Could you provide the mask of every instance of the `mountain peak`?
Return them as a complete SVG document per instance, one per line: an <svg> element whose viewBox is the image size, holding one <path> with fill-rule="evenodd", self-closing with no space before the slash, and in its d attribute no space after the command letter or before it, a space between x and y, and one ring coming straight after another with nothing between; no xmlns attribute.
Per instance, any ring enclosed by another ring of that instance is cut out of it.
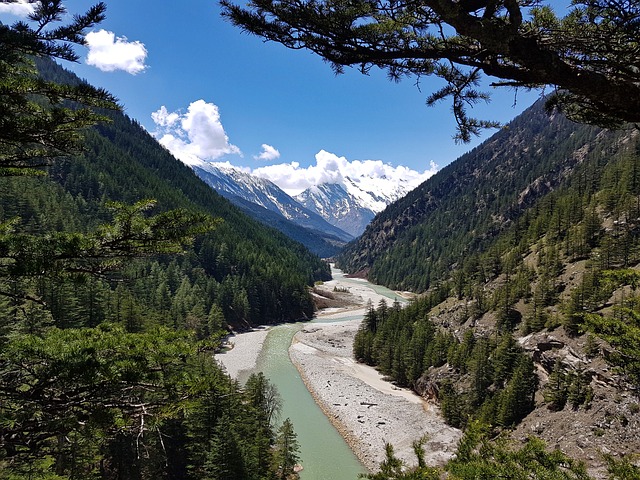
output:
<svg viewBox="0 0 640 480"><path fill-rule="evenodd" d="M347 176L343 177L344 183L324 183L310 188L295 197L298 201L308 209L317 213L330 223L355 236L359 236L377 213L383 210L389 204L407 194L410 189L406 182L400 184L385 177L362 177L356 179Z"/></svg>

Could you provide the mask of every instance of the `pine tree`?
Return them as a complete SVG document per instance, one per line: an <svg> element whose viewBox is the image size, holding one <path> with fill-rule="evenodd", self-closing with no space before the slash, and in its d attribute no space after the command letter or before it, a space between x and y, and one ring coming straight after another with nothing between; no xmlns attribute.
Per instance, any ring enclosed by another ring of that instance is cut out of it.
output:
<svg viewBox="0 0 640 480"><path fill-rule="evenodd" d="M562 410L567 402L567 391L566 374L564 368L559 360L557 360L550 374L543 393L545 401L548 403L548 407L553 410Z"/></svg>
<svg viewBox="0 0 640 480"><path fill-rule="evenodd" d="M209 336L212 336L224 332L227 325L221 308L217 304L212 304L207 317L207 332Z"/></svg>
<svg viewBox="0 0 640 480"><path fill-rule="evenodd" d="M497 413L497 424L508 427L514 425L531 412L534 406L534 397L537 385L537 378L534 372L534 366L532 361L524 355L520 355L514 369L513 374L506 387L501 393Z"/></svg>
<svg viewBox="0 0 640 480"><path fill-rule="evenodd" d="M294 432L293 425L288 417L278 430L274 448L274 463L276 467L277 477L281 480L286 480L291 478L294 473L294 469L299 461L299 444L297 440L297 434Z"/></svg>
<svg viewBox="0 0 640 480"><path fill-rule="evenodd" d="M440 386L438 397L440 403L440 407L443 415L448 424L459 429L464 425L463 406L460 397L455 388L450 381L445 381Z"/></svg>
<svg viewBox="0 0 640 480"><path fill-rule="evenodd" d="M197 475L204 480L235 480L241 478L246 478L248 474L245 469L242 460L242 453L234 426L234 420L225 414L219 420L213 431L213 435L209 442L205 461L201 472Z"/></svg>

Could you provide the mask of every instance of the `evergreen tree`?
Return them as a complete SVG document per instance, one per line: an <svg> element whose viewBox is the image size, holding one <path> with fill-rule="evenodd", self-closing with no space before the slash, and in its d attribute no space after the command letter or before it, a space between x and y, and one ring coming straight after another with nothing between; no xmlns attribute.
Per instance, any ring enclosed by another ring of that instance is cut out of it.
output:
<svg viewBox="0 0 640 480"><path fill-rule="evenodd" d="M223 15L244 30L295 49L307 48L330 62L336 72L341 73L345 66L358 66L365 74L374 66L388 71L391 79L399 79L406 75L435 75L447 82L444 87L430 95L427 102L432 105L445 98L451 98L458 127L457 139L467 141L483 127L493 127L494 123L467 117L466 107L488 98L488 94L477 91L481 72L499 78L497 86L524 87L555 85L557 89L553 102L562 106L574 119L608 126L637 121L640 110L640 92L637 73L627 67L637 59L631 39L638 37L639 29L635 20L637 9L634 3L616 4L601 2L576 1L563 19L557 17L550 3L472 1L466 2L421 0L419 4L357 1L346 8L329 8L330 2L307 3L266 1L243 6L223 0ZM440 36L431 34L434 30L442 32ZM621 47L609 48L614 42Z"/></svg>
<svg viewBox="0 0 640 480"><path fill-rule="evenodd" d="M34 57L55 58L71 61L79 59L72 46L85 43L84 32L99 23L105 18L106 5L101 2L92 7L84 14L75 16L72 22L63 26L56 25L67 12L61 0L34 3L34 10L30 17L35 27L21 21L12 26L0 25L0 43L2 50L0 57L0 84L3 92L0 99L3 114L0 120L0 176L15 175L30 175L42 173L39 169L50 164L55 157L78 149L80 145L79 130L105 118L90 107L109 108L118 108L115 98L103 90L94 88L82 82L72 85L47 82L38 77L35 70ZM82 108L69 108L69 101Z"/></svg>
<svg viewBox="0 0 640 480"><path fill-rule="evenodd" d="M535 374L533 362L528 357L521 355L518 360L513 373L505 388L501 393L499 397L499 403L497 411L497 421L498 425L509 427L515 425L528 414L531 412L534 406L534 398L537 386L537 378Z"/></svg>
<svg viewBox="0 0 640 480"><path fill-rule="evenodd" d="M277 476L280 480L286 480L291 478L294 473L294 468L299 460L298 452L299 446L296 433L294 432L293 425L288 417L278 430L275 443L275 447L274 460L276 468Z"/></svg>
<svg viewBox="0 0 640 480"><path fill-rule="evenodd" d="M245 395L249 403L259 414L260 418L260 422L265 428L269 428L277 418L280 412L282 405L282 400L277 390L274 385L270 383L263 373L259 372L250 376L244 387Z"/></svg>
<svg viewBox="0 0 640 480"><path fill-rule="evenodd" d="M455 388L450 381L445 381L440 387L438 396L442 413L448 424L454 427L459 428L463 426L465 422L464 414L462 404L460 397Z"/></svg>
<svg viewBox="0 0 640 480"><path fill-rule="evenodd" d="M562 410L566 404L567 400L567 389L566 374L564 368L559 360L557 360L549 376L544 392L544 399L549 404L549 408L553 410Z"/></svg>

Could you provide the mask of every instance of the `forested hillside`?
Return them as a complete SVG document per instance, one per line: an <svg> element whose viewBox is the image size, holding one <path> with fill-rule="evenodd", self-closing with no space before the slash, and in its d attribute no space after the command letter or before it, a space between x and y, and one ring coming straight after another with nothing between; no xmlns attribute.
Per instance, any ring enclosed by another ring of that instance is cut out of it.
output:
<svg viewBox="0 0 640 480"><path fill-rule="evenodd" d="M452 267L471 252L482 251L502 231L538 199L561 184L588 153L609 147L610 135L594 128L570 122L560 115L547 116L543 107L544 102L539 101L485 142L443 169L420 186L376 216L361 237L344 249L337 262L339 266L350 273L365 271L370 280L394 288L421 292L448 276Z"/></svg>
<svg viewBox="0 0 640 480"><path fill-rule="evenodd" d="M524 439L532 433L603 474L612 456L634 462L638 461L640 364L638 287L640 258L640 137L635 129L609 132L573 125L557 117L546 120L537 106L489 141L433 177L411 195L377 217L372 226L342 261L358 268L366 267L365 258L371 258L370 275L395 287L428 290L406 309L385 305L371 306L355 340L354 355L361 361L374 365L399 385L408 386L438 403L448 423L464 428L487 424L489 437L513 429L512 439ZM610 478L637 478L630 467L627 472Z"/></svg>
<svg viewBox="0 0 640 480"><path fill-rule="evenodd" d="M222 220L211 233L196 241L191 254L179 260L188 271L201 273L185 280L182 274L172 281L172 295L181 284L184 294L205 303L197 307L208 313L217 297L228 324L239 327L310 317L313 309L305 289L315 281L328 278L328 266L300 244L248 217L197 178L190 168L175 159L141 127L124 115L110 112L111 122L101 124L86 133L85 155L57 164L51 172L50 177L87 210L97 213L93 219L83 220L95 223L106 219L104 205L108 200L130 203L149 198L156 200L159 211L175 208L194 209ZM71 75L50 63L45 76L58 82L73 81ZM165 288L160 277L154 284L145 286L150 292ZM147 298L138 296L147 310L150 306ZM203 295L192 288L202 289L210 294ZM14 212L25 218L25 212ZM196 305L184 305L189 310ZM169 263L161 268L166 271Z"/></svg>
<svg viewBox="0 0 640 480"><path fill-rule="evenodd" d="M278 406L277 393L264 377L253 377L243 389L228 377L212 358L227 328L245 329L255 325L308 318L314 313L308 286L329 276L328 266L298 243L253 220L202 183L189 168L173 158L140 126L119 112L104 111L109 120L83 132L82 154L56 158L45 172L0 168L0 451L0 477L41 479L88 478L115 479L270 478L291 473L293 465L281 463L294 434L290 424L278 433L274 413ZM46 59L37 63L51 90L66 82L84 88L78 79ZM35 116L47 116L47 101L34 95L24 108ZM16 164L9 152L10 142L0 144L0 166Z"/></svg>

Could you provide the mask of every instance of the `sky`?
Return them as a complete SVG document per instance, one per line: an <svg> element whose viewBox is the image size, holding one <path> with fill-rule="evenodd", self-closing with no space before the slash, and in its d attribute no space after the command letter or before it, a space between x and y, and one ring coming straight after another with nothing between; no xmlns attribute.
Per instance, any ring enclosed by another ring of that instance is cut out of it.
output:
<svg viewBox="0 0 640 480"><path fill-rule="evenodd" d="M79 48L80 63L60 62L95 86L104 87L118 98L126 114L135 119L184 162L194 159L225 163L287 184L287 191L295 193L305 183L324 178L323 169L338 169L340 174L356 170L362 173L391 171L425 179L494 133L490 131L468 144L454 143L455 123L447 102L428 108L425 101L430 92L443 86L440 80L407 78L398 83L389 81L383 71L373 69L369 76L348 67L343 75L335 75L329 64L310 52L290 49L245 33L222 18L217 0L182 0L178 2L142 0L107 0L107 19L87 34L88 48ZM491 104L475 107L470 114L479 118L507 122L533 103L539 93L494 89ZM0 3L0 22L12 23L27 9L25 5ZM84 12L93 2L70 0L64 2L70 14Z"/></svg>

